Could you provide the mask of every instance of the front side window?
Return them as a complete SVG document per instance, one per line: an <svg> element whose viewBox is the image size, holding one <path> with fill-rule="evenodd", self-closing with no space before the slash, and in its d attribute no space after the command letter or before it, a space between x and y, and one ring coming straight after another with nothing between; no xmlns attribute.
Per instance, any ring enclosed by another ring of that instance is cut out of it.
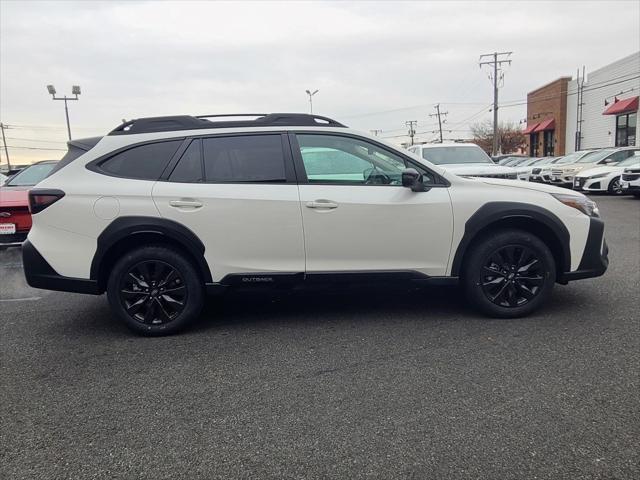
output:
<svg viewBox="0 0 640 480"><path fill-rule="evenodd" d="M208 183L274 182L286 182L285 163L281 137L278 133L274 135L242 135L226 137L203 138L205 178Z"/></svg>
<svg viewBox="0 0 640 480"><path fill-rule="evenodd" d="M177 140L147 144L137 146L116 154L105 161L100 163L100 169L105 172L115 176L133 179L153 180L157 180L181 144L183 140Z"/></svg>
<svg viewBox="0 0 640 480"><path fill-rule="evenodd" d="M402 157L363 140L343 136L308 134L298 134L297 138L303 163L307 177L309 183L338 184L383 185L402 185L402 171L408 166L418 169L424 176L425 183L433 183L433 176L424 169L408 164Z"/></svg>
<svg viewBox="0 0 640 480"><path fill-rule="evenodd" d="M635 146L636 142L637 113L630 113L617 116L616 119L616 146Z"/></svg>

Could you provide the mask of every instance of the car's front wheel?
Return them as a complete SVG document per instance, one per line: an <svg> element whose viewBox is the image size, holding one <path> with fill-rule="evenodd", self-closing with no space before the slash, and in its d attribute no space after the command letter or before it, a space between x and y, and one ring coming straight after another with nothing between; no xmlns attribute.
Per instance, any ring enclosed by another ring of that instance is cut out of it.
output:
<svg viewBox="0 0 640 480"><path fill-rule="evenodd" d="M610 183L608 187L608 191L610 194L617 195L622 195L624 192L621 184L621 180L620 177L615 177Z"/></svg>
<svg viewBox="0 0 640 480"><path fill-rule="evenodd" d="M183 255L174 249L159 245L142 247L128 252L117 261L109 277L107 288L107 296L113 312L132 330L143 335L156 336L173 334L182 329L199 315L203 304L203 286L194 265Z"/></svg>
<svg viewBox="0 0 640 480"><path fill-rule="evenodd" d="M475 307L489 316L501 318L510 318L528 315L545 302L550 296L556 277L555 261L551 252L545 243L537 237L525 231L513 229L494 232L481 238L473 245L469 255L465 262L462 281L467 297Z"/></svg>

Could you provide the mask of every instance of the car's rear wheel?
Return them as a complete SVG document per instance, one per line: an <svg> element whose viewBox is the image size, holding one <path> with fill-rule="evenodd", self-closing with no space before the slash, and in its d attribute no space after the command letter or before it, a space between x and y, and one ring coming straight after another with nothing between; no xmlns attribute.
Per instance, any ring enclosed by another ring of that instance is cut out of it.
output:
<svg viewBox="0 0 640 480"><path fill-rule="evenodd" d="M131 329L143 335L156 336L176 333L197 317L201 310L203 302L203 286L196 269L186 257L173 249L163 246L146 246L128 252L116 262L108 280L107 291L108 300L114 313Z"/></svg>
<svg viewBox="0 0 640 480"><path fill-rule="evenodd" d="M612 180L611 181L608 187L608 191L610 194L617 195L621 195L624 193L622 188L621 181L620 177L617 177Z"/></svg>
<svg viewBox="0 0 640 480"><path fill-rule="evenodd" d="M556 277L555 261L547 245L537 237L525 231L519 230L502 230L480 238L474 245L465 262L462 281L468 298L474 306L487 315L500 318L510 318L528 315L542 305L550 296Z"/></svg>

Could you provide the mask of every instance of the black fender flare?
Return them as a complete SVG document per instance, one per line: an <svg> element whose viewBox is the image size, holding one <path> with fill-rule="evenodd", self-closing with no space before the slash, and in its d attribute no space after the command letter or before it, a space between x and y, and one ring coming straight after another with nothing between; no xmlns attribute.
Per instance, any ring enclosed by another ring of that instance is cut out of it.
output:
<svg viewBox="0 0 640 480"><path fill-rule="evenodd" d="M459 276L464 256L469 247L480 232L495 223L511 219L517 219L532 220L531 226L528 230L535 234L535 227L539 224L546 226L554 235L562 251L563 262L559 269L563 272L570 271L571 263L570 240L570 234L564 223L552 212L536 205L517 202L488 202L481 207L466 221L464 234L458 245L453 259L451 271L451 276Z"/></svg>
<svg viewBox="0 0 640 480"><path fill-rule="evenodd" d="M119 242L127 237L140 234L155 234L163 236L181 245L196 262L205 282L212 282L210 269L204 257L205 246L195 233L180 223L165 218L138 216L124 216L116 219L109 224L98 237L96 251L93 258L90 271L90 279L99 281L100 268L110 249Z"/></svg>

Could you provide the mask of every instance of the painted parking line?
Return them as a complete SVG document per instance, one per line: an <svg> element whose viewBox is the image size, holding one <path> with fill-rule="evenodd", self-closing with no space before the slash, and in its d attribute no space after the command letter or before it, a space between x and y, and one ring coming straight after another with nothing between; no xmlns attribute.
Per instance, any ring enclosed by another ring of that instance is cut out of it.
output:
<svg viewBox="0 0 640 480"><path fill-rule="evenodd" d="M0 299L0 302L10 302L29 301L36 301L41 299L43 297L27 297L23 298L16 298L4 299Z"/></svg>

